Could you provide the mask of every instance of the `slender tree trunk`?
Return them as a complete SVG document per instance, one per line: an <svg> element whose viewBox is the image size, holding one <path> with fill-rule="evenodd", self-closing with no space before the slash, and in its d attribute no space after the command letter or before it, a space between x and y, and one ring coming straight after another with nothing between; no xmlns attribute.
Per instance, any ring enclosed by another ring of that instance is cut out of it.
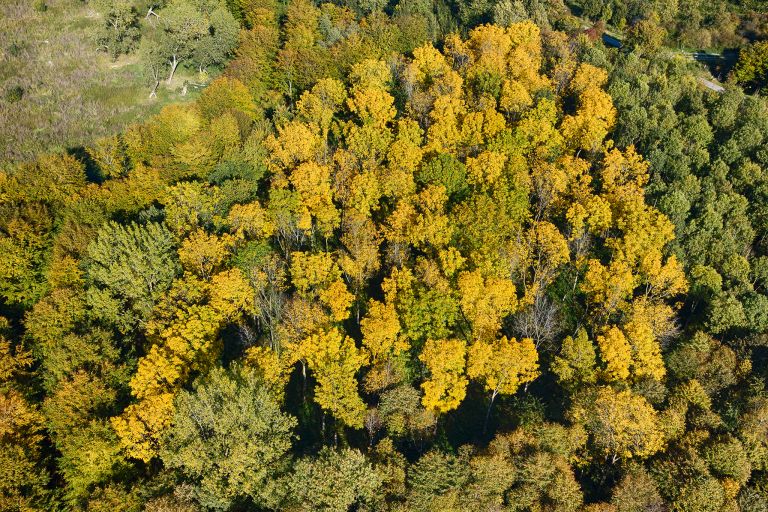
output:
<svg viewBox="0 0 768 512"><path fill-rule="evenodd" d="M149 96L150 99L156 98L157 94L157 90L159 86L160 82L159 80L155 80L154 86L153 87Z"/></svg>
<svg viewBox="0 0 768 512"><path fill-rule="evenodd" d="M484 422L482 434L485 435L487 431L488 422L489 422L490 415L495 398L497 396L497 392L495 390L491 396L490 402L487 410Z"/></svg>
<svg viewBox="0 0 768 512"><path fill-rule="evenodd" d="M358 326L360 326L360 317L361 309L360 302L359 298L356 302L355 306L356 308L356 321Z"/></svg>
<svg viewBox="0 0 768 512"><path fill-rule="evenodd" d="M171 59L171 68L167 82L170 86L170 84L173 78L179 62L174 54L172 61Z"/></svg>

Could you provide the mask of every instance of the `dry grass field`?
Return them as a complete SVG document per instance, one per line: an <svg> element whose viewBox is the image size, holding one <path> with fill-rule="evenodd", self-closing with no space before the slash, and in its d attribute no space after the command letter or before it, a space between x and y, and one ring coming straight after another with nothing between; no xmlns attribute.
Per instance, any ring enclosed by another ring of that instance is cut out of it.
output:
<svg viewBox="0 0 768 512"><path fill-rule="evenodd" d="M0 3L0 164L29 159L41 151L61 150L83 145L97 137L118 131L125 126L157 112L164 104L193 100L197 93L193 87L187 95L180 94L184 80L197 80L196 76L188 75L181 69L172 85L161 87L155 99L149 99L149 87L136 53L114 60L96 49L95 34L102 20L99 14L80 0L47 0L45 10L35 10L30 0L5 0Z"/></svg>

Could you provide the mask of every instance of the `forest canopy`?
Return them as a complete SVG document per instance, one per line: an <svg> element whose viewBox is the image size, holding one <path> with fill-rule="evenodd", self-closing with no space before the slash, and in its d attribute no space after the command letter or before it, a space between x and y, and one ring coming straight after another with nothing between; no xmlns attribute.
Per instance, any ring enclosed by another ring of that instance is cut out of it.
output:
<svg viewBox="0 0 768 512"><path fill-rule="evenodd" d="M0 173L0 510L251 511L359 511L754 512L768 510L768 399L765 386L768 307L767 102L731 83L720 93L702 86L691 63L642 45L610 50L583 30L564 32L564 5L514 2L515 15L484 24L491 8L461 3L459 31L438 7L403 1L393 9L364 2L348 6L293 0L286 5L240 2L218 15L243 23L234 57L194 102L167 106L151 119L90 143L80 152L44 154ZM163 70L172 74L181 54L167 54Z"/></svg>

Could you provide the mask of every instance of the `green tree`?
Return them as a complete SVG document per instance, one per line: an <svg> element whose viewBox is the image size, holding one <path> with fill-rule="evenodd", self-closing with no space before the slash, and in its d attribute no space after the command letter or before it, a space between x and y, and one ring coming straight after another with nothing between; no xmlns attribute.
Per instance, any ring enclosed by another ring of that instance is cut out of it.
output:
<svg viewBox="0 0 768 512"><path fill-rule="evenodd" d="M751 467L746 450L739 440L731 437L725 437L713 440L705 449L703 455L704 459L709 463L712 473L718 477L733 479L741 485L745 484L751 475Z"/></svg>
<svg viewBox="0 0 768 512"><path fill-rule="evenodd" d="M21 394L15 391L0 392L0 509L11 511L44 511L45 488L48 478L42 463L42 448L44 420L35 407L27 402Z"/></svg>
<svg viewBox="0 0 768 512"><path fill-rule="evenodd" d="M567 336L563 342L559 355L555 356L550 369L557 377L559 382L567 386L576 386L596 383L597 375L596 363L597 364L595 345L589 339L585 328L580 328L575 337Z"/></svg>
<svg viewBox="0 0 768 512"><path fill-rule="evenodd" d="M6 319L0 316L0 509L15 512L45 510L49 497L46 490L49 476L45 470L43 448L45 420L36 407L31 403L16 389L21 382L20 378L32 362L31 355L20 348L13 350L11 342L6 336L9 325Z"/></svg>
<svg viewBox="0 0 768 512"><path fill-rule="evenodd" d="M147 42L152 49L148 57L162 58L166 62L168 70L167 81L170 85L179 64L190 60L196 63L201 70L210 65L221 64L237 43L238 23L221 2L215 0L211 1L172 0L168 6L158 12L158 28L151 36Z"/></svg>
<svg viewBox="0 0 768 512"><path fill-rule="evenodd" d="M126 469L127 465L121 453L115 433L110 426L104 412L116 410L117 390L109 386L109 380L114 376L107 373L106 379L98 375L91 374L84 370L79 370L58 383L55 389L44 401L42 410L46 418L49 430L56 447L61 453L58 463L59 469L66 482L65 497L70 504L77 506L89 497L96 485L106 483L116 472Z"/></svg>
<svg viewBox="0 0 768 512"><path fill-rule="evenodd" d="M156 38L152 43L159 55L166 61L169 68L167 83L170 84L180 62L190 59L195 54L198 44L206 35L208 27L205 19L192 3L181 0L176 0L160 12L161 28Z"/></svg>
<svg viewBox="0 0 768 512"><path fill-rule="evenodd" d="M136 8L132 0L118 0L114 1L97 1L97 7L101 12L104 19L104 23L97 36L97 44L115 60L119 55L132 51L136 46L141 35Z"/></svg>
<svg viewBox="0 0 768 512"><path fill-rule="evenodd" d="M257 377L243 369L227 370L216 368L196 382L192 391L182 391L176 399L176 409L171 428L163 441L160 457L168 467L177 468L191 480L196 498L202 506L219 510L226 510L235 502L250 498L257 506L275 507L279 491L275 486L278 476L288 468L287 453L291 448L295 419L281 411L278 404Z"/></svg>
<svg viewBox="0 0 768 512"><path fill-rule="evenodd" d="M409 468L409 490L407 498L408 509L420 512L428 512L440 507L434 507L435 504L445 504L449 507L454 506L462 489L468 482L471 475L466 459L458 457L435 450L424 455Z"/></svg>
<svg viewBox="0 0 768 512"><path fill-rule="evenodd" d="M616 512L641 512L660 509L664 508L664 502L658 491L656 484L646 470L641 466L632 466L615 487L612 492L611 502L616 508Z"/></svg>
<svg viewBox="0 0 768 512"><path fill-rule="evenodd" d="M140 326L147 320L155 303L170 286L179 269L174 253L175 242L170 232L161 224L151 223L144 226L133 224L125 226L112 222L102 227L89 247L86 275L90 285L87 302L94 308L96 315L114 323L122 332L127 333Z"/></svg>
<svg viewBox="0 0 768 512"><path fill-rule="evenodd" d="M768 79L768 41L758 41L740 50L738 61L731 74L737 82L746 84L763 85Z"/></svg>
<svg viewBox="0 0 768 512"><path fill-rule="evenodd" d="M443 185L449 197L453 198L457 197L461 197L462 193L466 192L468 187L466 166L450 154L443 153L439 153L432 158L424 162L416 176L417 181L426 185L430 184Z"/></svg>
<svg viewBox="0 0 768 512"><path fill-rule="evenodd" d="M297 461L287 485L289 491L288 502L294 504L297 510L306 511L345 512L354 507L372 507L380 498L379 494L383 479L362 453L354 449L333 450L325 447L316 458L305 458Z"/></svg>
<svg viewBox="0 0 768 512"><path fill-rule="evenodd" d="M208 31L195 46L192 59L197 65L199 70L202 71L209 67L224 64L236 46L240 27L237 21L231 13L223 4L220 4L208 14Z"/></svg>

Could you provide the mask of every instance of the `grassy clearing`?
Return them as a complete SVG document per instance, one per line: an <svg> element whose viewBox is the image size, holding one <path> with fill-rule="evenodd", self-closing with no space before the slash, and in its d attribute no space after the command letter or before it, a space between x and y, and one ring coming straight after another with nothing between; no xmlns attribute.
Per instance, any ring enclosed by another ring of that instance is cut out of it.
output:
<svg viewBox="0 0 768 512"><path fill-rule="evenodd" d="M198 77L181 69L170 86L162 85L155 99L148 98L150 90L136 55L124 56L115 61L95 49L95 35L101 20L99 15L79 0L48 0L48 9L43 12L33 11L30 0L5 0L0 3L0 163L26 160L43 151L61 150L86 144L97 137L117 132L128 124L144 119L160 110L166 104L193 100L199 89L191 86L187 95L180 94L184 80L196 82Z"/></svg>

